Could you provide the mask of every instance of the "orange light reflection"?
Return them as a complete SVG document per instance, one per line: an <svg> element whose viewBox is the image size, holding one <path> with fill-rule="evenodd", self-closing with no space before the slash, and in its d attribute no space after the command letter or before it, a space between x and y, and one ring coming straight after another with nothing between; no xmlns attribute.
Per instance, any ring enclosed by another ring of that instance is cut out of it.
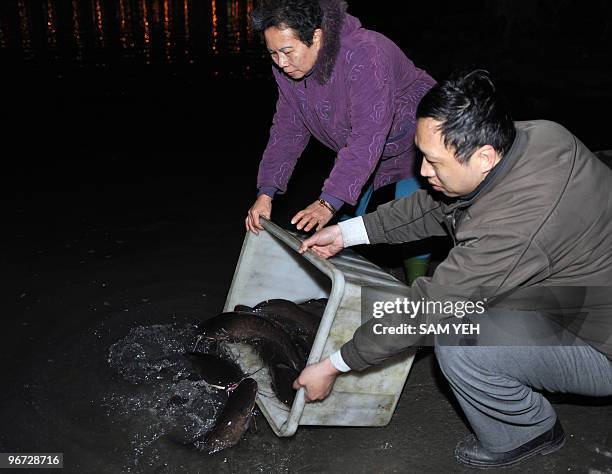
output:
<svg viewBox="0 0 612 474"><path fill-rule="evenodd" d="M153 0L152 7L152 22L154 26L154 27L158 27L160 22L160 10L159 1L155 0Z"/></svg>
<svg viewBox="0 0 612 474"><path fill-rule="evenodd" d="M101 47L105 47L104 24L103 10L101 5L100 0L94 0L93 11L95 28L96 26L97 39Z"/></svg>
<svg viewBox="0 0 612 474"><path fill-rule="evenodd" d="M47 0L46 5L45 11L46 15L46 32L47 44L50 49L57 49L57 39L56 20L55 9L52 0Z"/></svg>
<svg viewBox="0 0 612 474"><path fill-rule="evenodd" d="M211 0L212 20L212 49L214 53L218 53L218 20L216 8L216 0Z"/></svg>
<svg viewBox="0 0 612 474"><path fill-rule="evenodd" d="M129 43L127 32L127 27L126 29L127 24L126 17L125 0L119 0L119 7L118 11L120 43L123 49L128 49Z"/></svg>
<svg viewBox="0 0 612 474"><path fill-rule="evenodd" d="M163 21L164 41L164 45L165 57L167 62L172 62L172 37L171 33L172 25L172 18L170 15L171 7L170 0L164 0L163 5Z"/></svg>
<svg viewBox="0 0 612 474"><path fill-rule="evenodd" d="M238 0L231 0L228 4L228 16L230 20L227 25L228 31L228 35L231 39L230 50L234 52L240 52L240 27L239 4Z"/></svg>
<svg viewBox="0 0 612 474"><path fill-rule="evenodd" d="M247 32L247 39L249 43L253 43L254 34L251 21L251 15L253 11L254 7L253 0L247 0L246 5L246 10Z"/></svg>
<svg viewBox="0 0 612 474"><path fill-rule="evenodd" d="M21 46L23 51L28 55L32 52L32 44L30 26L31 28L28 8L24 0L18 0L18 9L20 32Z"/></svg>
<svg viewBox="0 0 612 474"><path fill-rule="evenodd" d="M183 0L183 10L184 24L185 46L185 55L189 56L190 44L190 35L189 12L189 0Z"/></svg>
<svg viewBox="0 0 612 474"><path fill-rule="evenodd" d="M77 47L76 56L77 61L81 61L83 58L83 52L84 46L82 41L81 32L80 22L79 17L78 0L72 0L72 16L73 34L76 46Z"/></svg>
<svg viewBox="0 0 612 474"><path fill-rule="evenodd" d="M142 22L143 32L143 36L144 46L143 46L145 57L145 61L148 65L151 61L151 47L150 26L148 18L148 12L146 0L140 0L140 6Z"/></svg>

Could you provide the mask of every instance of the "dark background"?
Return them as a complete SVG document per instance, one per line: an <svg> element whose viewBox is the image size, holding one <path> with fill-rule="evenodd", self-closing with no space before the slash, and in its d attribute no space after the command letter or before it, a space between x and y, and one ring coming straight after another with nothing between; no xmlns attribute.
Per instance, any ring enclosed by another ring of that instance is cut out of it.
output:
<svg viewBox="0 0 612 474"><path fill-rule="evenodd" d="M145 177L199 176L225 180L224 192L231 192L233 176L244 175L254 178L272 116L276 94L263 47L246 22L253 1L147 0L4 0L0 6L0 66L3 78L2 99L5 191L44 190L58 186L80 187L84 184L140 180ZM366 27L378 30L396 41L416 64L440 80L456 68L486 68L492 72L511 101L515 119L550 119L562 123L594 150L611 148L609 111L612 104L612 4L607 1L542 0L536 1L477 0L460 2L349 2L349 11L359 17ZM332 155L318 149L312 154L325 154L324 167L331 166Z"/></svg>

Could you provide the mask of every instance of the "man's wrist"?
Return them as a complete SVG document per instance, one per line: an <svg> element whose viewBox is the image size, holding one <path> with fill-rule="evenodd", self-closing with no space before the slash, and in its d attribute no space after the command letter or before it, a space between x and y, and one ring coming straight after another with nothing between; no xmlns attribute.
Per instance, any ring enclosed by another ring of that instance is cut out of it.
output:
<svg viewBox="0 0 612 474"><path fill-rule="evenodd" d="M370 243L369 239L362 217L358 217L339 222L338 225L339 226L345 248L351 246Z"/></svg>
<svg viewBox="0 0 612 474"><path fill-rule="evenodd" d="M330 355L329 359L330 363L333 367L338 373L342 373L350 371L351 369L344 361L340 351L336 351Z"/></svg>

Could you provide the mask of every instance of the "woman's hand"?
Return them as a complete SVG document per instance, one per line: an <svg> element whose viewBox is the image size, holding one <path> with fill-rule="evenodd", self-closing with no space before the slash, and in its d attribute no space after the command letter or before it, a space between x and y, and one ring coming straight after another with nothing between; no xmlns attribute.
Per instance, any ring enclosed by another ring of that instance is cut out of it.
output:
<svg viewBox="0 0 612 474"><path fill-rule="evenodd" d="M252 232L257 235L259 230L263 230L263 227L260 223L260 215L270 220L272 207L272 197L262 194L257 197L255 202L248 212L245 221L246 230Z"/></svg>
<svg viewBox="0 0 612 474"><path fill-rule="evenodd" d="M310 231L316 225L316 230L320 230L330 221L334 214L330 209L323 205L318 200L313 203L303 210L298 212L291 220L291 224L295 224L298 230Z"/></svg>

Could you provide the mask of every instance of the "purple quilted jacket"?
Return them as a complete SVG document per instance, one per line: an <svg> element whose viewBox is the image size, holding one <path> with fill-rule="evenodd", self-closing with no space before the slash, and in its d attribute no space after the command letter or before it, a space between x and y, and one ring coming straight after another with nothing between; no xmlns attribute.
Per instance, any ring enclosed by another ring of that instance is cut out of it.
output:
<svg viewBox="0 0 612 474"><path fill-rule="evenodd" d="M338 154L330 175L324 182L321 197L329 201L337 209L344 203L355 205L365 184L373 173L374 189L414 175L414 160L416 152L414 142L416 108L421 98L436 83L427 73L417 68L393 42L379 33L362 28L360 21L342 10L342 2L327 2L329 6L324 10L327 20L323 22L324 43L312 72L301 81L294 81L273 66L279 95L268 142L259 169L257 186L262 194L284 193L297 160L306 146L311 135ZM339 19L334 26L339 33L335 35L325 29L335 14Z"/></svg>

